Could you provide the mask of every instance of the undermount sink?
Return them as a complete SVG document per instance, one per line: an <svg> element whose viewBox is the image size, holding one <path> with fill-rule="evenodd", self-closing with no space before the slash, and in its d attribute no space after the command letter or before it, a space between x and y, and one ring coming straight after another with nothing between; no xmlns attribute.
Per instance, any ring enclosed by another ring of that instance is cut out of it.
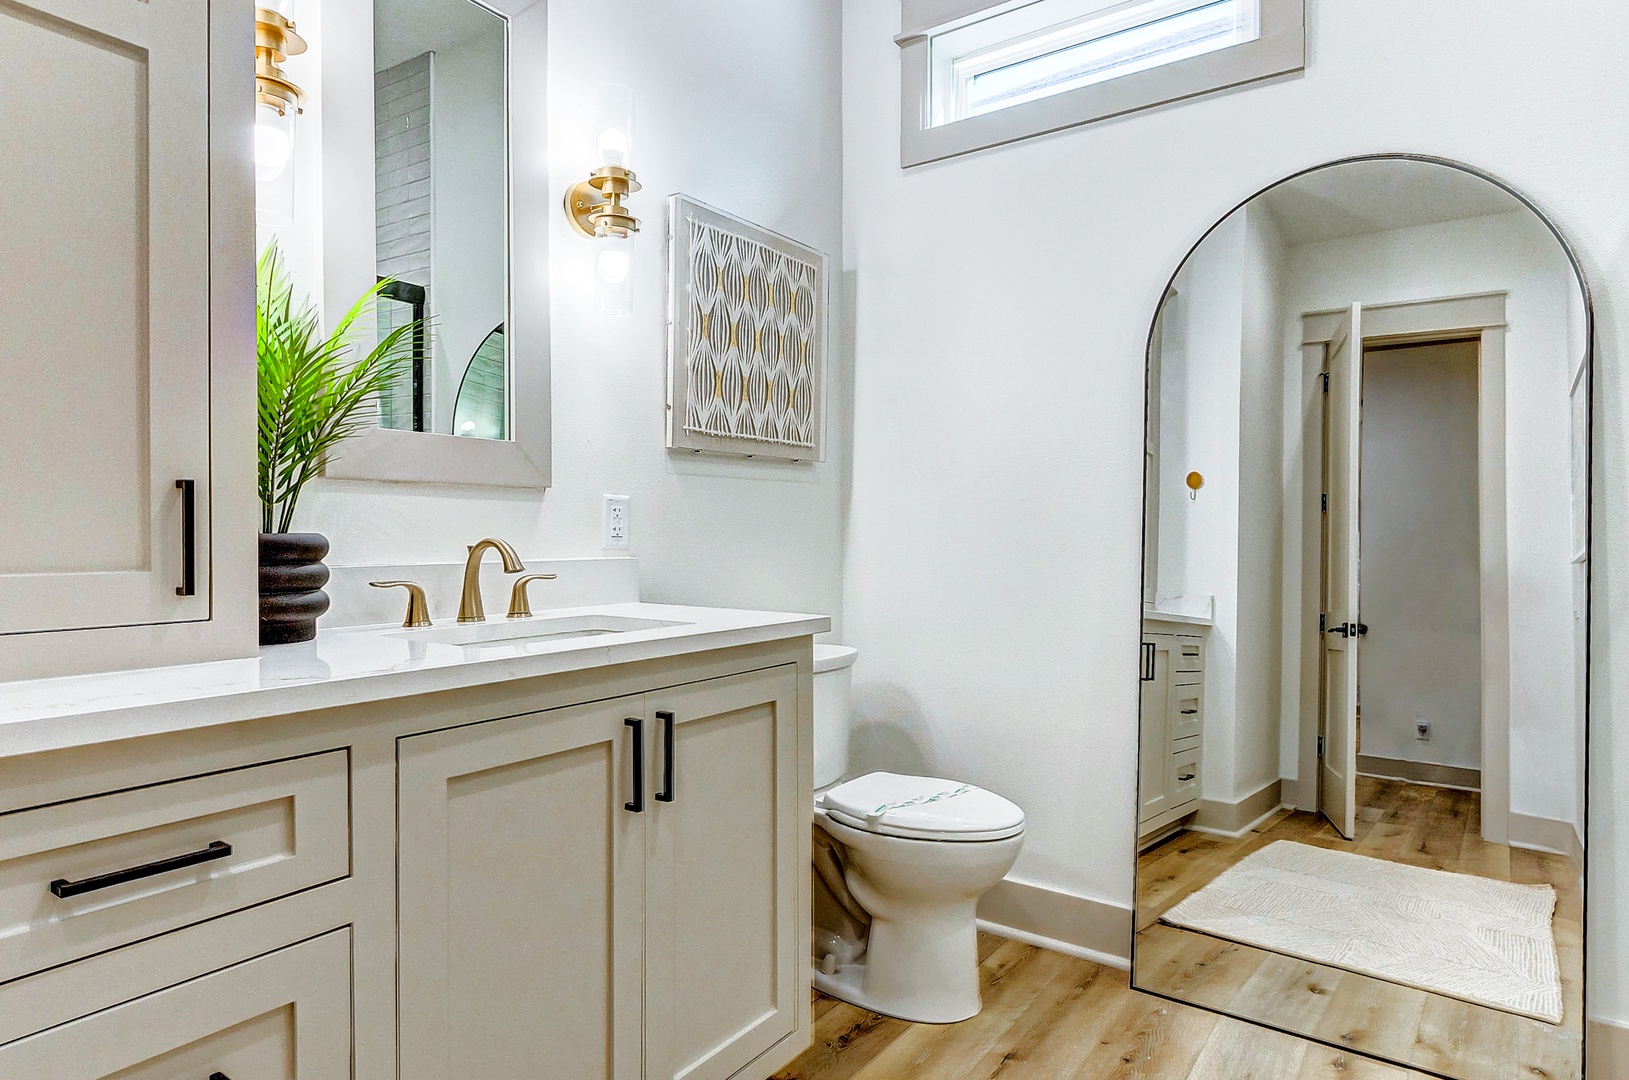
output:
<svg viewBox="0 0 1629 1080"><path fill-rule="evenodd" d="M403 639L473 647L504 644L525 644L533 642L553 642L686 625L682 622L602 614L590 614L556 617L542 616L512 620L501 618L493 621L402 631L394 635Z"/></svg>

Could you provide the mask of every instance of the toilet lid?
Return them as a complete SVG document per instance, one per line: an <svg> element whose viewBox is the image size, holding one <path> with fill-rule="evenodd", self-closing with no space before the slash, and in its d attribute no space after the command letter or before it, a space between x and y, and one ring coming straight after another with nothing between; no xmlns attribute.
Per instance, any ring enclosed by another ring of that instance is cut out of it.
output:
<svg viewBox="0 0 1629 1080"><path fill-rule="evenodd" d="M938 778L874 772L842 784L822 794L818 801L832 818L847 826L878 834L945 841L1000 840L1023 831L1024 812L1011 801L974 785Z"/></svg>

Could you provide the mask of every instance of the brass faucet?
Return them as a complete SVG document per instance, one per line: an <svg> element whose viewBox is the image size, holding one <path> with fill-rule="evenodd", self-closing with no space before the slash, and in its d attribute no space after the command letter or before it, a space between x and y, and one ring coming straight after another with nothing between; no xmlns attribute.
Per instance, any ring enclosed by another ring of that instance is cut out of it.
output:
<svg viewBox="0 0 1629 1080"><path fill-rule="evenodd" d="M523 571L525 567L512 547L502 540L488 537L470 547L465 569L460 607L457 622L462 623L484 621L485 617L479 583L479 574L482 557L487 549L496 549L502 558L504 571L511 574Z"/></svg>

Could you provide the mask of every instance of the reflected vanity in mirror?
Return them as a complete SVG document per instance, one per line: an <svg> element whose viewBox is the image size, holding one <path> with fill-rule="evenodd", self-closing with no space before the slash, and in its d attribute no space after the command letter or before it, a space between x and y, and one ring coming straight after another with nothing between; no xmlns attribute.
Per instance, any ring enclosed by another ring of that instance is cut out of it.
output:
<svg viewBox="0 0 1629 1080"><path fill-rule="evenodd" d="M362 5L327 4L322 14L322 235L324 286L328 296L355 294L375 281L389 281L377 306L374 332L381 337L411 320L423 319L423 332L413 335L411 363L380 401L378 427L352 442L327 470L332 477L545 488L549 481L548 233L546 197L514 198L516 191L547 192L546 73L539 62L515 68L507 60L514 50L543 56L547 5L522 0L374 0Z"/></svg>
<svg viewBox="0 0 1629 1080"><path fill-rule="evenodd" d="M1531 205L1492 179L1448 162L1396 155L1342 162L1304 172L1256 195L1211 229L1177 270L1154 319L1149 348L1136 919L1132 983L1138 989L1455 1080L1583 1077L1583 920L1589 523L1590 311L1580 272L1558 234Z"/></svg>

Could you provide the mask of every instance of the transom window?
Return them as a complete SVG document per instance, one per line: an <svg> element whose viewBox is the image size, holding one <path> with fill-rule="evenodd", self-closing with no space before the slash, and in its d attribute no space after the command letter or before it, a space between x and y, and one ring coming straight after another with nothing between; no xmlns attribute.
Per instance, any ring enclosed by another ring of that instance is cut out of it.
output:
<svg viewBox="0 0 1629 1080"><path fill-rule="evenodd" d="M1105 8L1099 0L1043 0L932 36L934 126L954 122L1255 40L1259 35L1258 0L1142 0Z"/></svg>

